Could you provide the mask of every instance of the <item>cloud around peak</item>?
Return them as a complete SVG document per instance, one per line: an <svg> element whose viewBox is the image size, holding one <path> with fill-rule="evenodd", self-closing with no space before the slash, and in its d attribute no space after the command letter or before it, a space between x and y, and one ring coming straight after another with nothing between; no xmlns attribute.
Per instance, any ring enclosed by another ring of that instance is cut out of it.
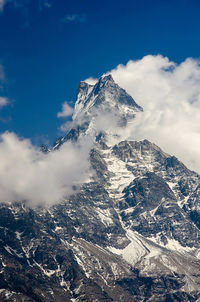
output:
<svg viewBox="0 0 200 302"><path fill-rule="evenodd" d="M178 157L181 160L190 168L200 172L200 128L199 124L200 116L200 61L197 59L188 58L180 64L171 61L166 57L159 55L149 55L139 60L135 61L131 60L125 65L120 65L107 73L112 73L114 80L132 96L138 104L144 108L144 112L138 114L133 124L127 133L131 139L142 139L146 138L154 142L161 147L167 152Z"/></svg>

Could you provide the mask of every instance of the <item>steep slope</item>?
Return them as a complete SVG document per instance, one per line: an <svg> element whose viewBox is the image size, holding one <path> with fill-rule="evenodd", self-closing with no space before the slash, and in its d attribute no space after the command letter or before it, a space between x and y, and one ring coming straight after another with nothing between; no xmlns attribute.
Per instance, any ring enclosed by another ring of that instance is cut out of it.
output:
<svg viewBox="0 0 200 302"><path fill-rule="evenodd" d="M199 175L189 170L176 158L167 154L154 144L146 140L140 141L119 141L121 134L117 137L116 144L109 138L117 135L112 128L104 129L97 127L96 120L103 115L114 113L119 127L119 132L125 130L126 125L142 110L129 95L114 82L111 76L104 76L94 86L81 82L78 93L73 120L72 129L63 137L57 140L52 152L57 152L64 142L68 140L76 141L89 134L94 141L93 148L90 153L90 164L95 173L74 195L51 207L30 209L25 202L12 204L6 203L0 205L0 301L121 301L125 302L138 301L200 301L200 261L199 256L200 236Z"/></svg>

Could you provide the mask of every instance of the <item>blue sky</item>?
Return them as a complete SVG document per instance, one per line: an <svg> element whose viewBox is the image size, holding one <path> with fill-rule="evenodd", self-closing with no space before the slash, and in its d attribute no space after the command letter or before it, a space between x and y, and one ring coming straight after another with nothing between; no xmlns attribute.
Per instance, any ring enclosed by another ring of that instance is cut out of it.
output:
<svg viewBox="0 0 200 302"><path fill-rule="evenodd" d="M113 69L119 64L125 64L130 60L137 60L148 54L161 54L178 63L182 62L188 57L199 58L200 50L200 2L196 0L137 0L110 1L82 0L10 0L4 1L0 0L1 9L0 16L0 63L2 67L0 71L0 96L9 98L9 105L1 108L0 115L0 122L1 132L7 130L12 131L23 137L32 139L33 143L38 144L48 142L52 143L60 134L58 130L62 120L57 118L57 112L61 111L61 106L64 101L75 101L76 91L80 80L90 77L98 77L107 71Z"/></svg>

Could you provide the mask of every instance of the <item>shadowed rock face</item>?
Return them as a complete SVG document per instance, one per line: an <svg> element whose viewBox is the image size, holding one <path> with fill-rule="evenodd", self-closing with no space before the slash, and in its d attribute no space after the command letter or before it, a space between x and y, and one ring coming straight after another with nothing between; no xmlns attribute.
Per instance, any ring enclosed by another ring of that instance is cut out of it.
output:
<svg viewBox="0 0 200 302"><path fill-rule="evenodd" d="M99 133L90 155L91 166L97 173L74 194L51 208L38 208L30 209L26 203L0 204L0 301L90 301L121 301L126 302L139 301L198 301L200 297L200 262L199 257L200 235L199 175L187 169L178 159L163 152L160 148L148 141L123 141L109 147L104 139L106 133ZM105 90L116 96L119 92L120 96L117 100L127 106L135 106L132 100L126 98L126 92L117 86L111 77L107 76L100 79L94 87L85 83L80 84L77 103L87 106L95 94L97 103L105 96ZM87 123L70 130L65 136L57 141L54 149L58 149L66 140L76 141L89 128Z"/></svg>

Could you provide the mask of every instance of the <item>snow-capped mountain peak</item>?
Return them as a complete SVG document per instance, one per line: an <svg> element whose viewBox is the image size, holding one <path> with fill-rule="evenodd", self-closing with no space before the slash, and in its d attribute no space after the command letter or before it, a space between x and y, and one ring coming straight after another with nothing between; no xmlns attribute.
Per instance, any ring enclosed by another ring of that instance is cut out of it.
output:
<svg viewBox="0 0 200 302"><path fill-rule="evenodd" d="M143 110L126 91L118 86L113 79L112 75L109 74L101 77L95 85L91 85L85 82L80 83L77 95L77 99L75 104L75 108L73 116L73 120L77 119L84 116L90 116L97 113L97 111L106 112L112 111L114 110L121 114L119 115L124 115L128 117L134 116L136 112Z"/></svg>
<svg viewBox="0 0 200 302"><path fill-rule="evenodd" d="M104 138L104 142L112 145L119 141L126 124L134 119L137 113L143 111L142 107L139 106L129 94L114 81L114 80L111 74L102 76L93 86L85 81L81 81L78 88L74 111L72 119L73 119L70 130L67 134L56 141L53 149L59 149L64 142L68 140L76 140L81 136L89 135L95 141L99 135Z"/></svg>

